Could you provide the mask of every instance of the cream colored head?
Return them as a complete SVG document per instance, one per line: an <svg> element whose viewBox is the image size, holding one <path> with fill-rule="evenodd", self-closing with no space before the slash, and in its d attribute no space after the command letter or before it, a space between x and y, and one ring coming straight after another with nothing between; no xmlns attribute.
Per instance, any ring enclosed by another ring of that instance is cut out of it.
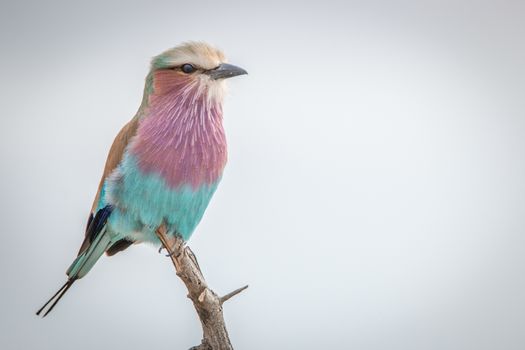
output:
<svg viewBox="0 0 525 350"><path fill-rule="evenodd" d="M160 69L181 66L188 63L193 65L197 68L209 70L217 67L222 63L226 63L226 59L224 53L220 50L209 45L203 42L188 42L167 50L152 59L152 69Z"/></svg>
<svg viewBox="0 0 525 350"><path fill-rule="evenodd" d="M190 87L197 87L199 91L205 92L210 100L222 100L225 90L224 79L247 73L244 69L231 65L226 63L225 55L220 50L202 42L189 42L168 50L153 58L151 68L154 79L162 79L162 91L165 88L169 89L170 85L174 86L183 83ZM159 85L154 83L155 87Z"/></svg>

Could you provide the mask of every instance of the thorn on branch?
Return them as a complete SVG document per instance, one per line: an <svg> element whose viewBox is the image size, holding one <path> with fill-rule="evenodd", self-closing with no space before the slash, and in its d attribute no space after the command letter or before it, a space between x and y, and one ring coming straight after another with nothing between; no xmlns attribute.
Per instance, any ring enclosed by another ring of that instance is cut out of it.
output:
<svg viewBox="0 0 525 350"><path fill-rule="evenodd" d="M246 285L233 291L221 297L220 298L220 303L221 305L228 300L234 296L240 293L249 287Z"/></svg>

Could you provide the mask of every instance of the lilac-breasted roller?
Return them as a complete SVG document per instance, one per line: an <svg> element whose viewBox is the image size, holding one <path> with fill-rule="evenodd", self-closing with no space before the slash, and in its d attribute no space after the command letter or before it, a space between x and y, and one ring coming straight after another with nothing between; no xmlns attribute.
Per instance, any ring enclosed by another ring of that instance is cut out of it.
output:
<svg viewBox="0 0 525 350"><path fill-rule="evenodd" d="M178 235L184 240L188 240L201 219L206 208L220 181L227 158L226 140L222 122L222 105L225 87L224 79L248 73L243 69L226 63L222 52L204 43L191 42L171 49L153 58L146 80L142 103L133 119L124 126L112 144L88 221L84 239L77 256L67 271L68 280L37 313L37 316L50 304L43 316L47 315L75 281L85 276L104 252L111 256L135 243L146 242L160 243L155 231L162 225L169 236Z"/></svg>

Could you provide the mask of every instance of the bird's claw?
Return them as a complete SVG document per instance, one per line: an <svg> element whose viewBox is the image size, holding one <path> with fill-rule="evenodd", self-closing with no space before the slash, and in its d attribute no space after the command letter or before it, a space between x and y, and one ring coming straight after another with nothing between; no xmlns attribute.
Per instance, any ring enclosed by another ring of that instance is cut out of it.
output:
<svg viewBox="0 0 525 350"><path fill-rule="evenodd" d="M168 250L165 246L161 246L160 248L159 246L158 253L161 254L163 249L164 250L165 250L169 253L164 255L167 257L170 257L175 256L177 259L180 255L181 254L176 254L176 251L172 251Z"/></svg>
<svg viewBox="0 0 525 350"><path fill-rule="evenodd" d="M170 257L174 256L177 257L180 255L176 255L176 253L177 252L173 251L167 254L165 254L166 257Z"/></svg>

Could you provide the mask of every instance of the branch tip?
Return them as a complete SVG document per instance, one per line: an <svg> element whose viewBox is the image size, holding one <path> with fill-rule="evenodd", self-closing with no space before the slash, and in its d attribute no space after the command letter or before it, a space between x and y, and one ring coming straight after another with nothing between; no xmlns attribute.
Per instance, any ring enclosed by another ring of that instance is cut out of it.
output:
<svg viewBox="0 0 525 350"><path fill-rule="evenodd" d="M220 298L220 303L221 305L228 300L238 294L245 290L250 286L246 285L233 291L221 297Z"/></svg>

